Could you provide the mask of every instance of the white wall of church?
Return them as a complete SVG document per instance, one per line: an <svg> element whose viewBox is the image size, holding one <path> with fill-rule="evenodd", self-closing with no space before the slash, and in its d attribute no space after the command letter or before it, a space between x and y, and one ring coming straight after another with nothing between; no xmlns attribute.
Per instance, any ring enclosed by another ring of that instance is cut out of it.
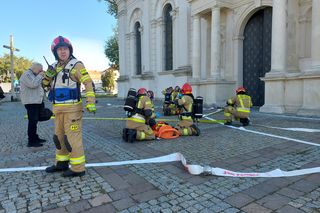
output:
<svg viewBox="0 0 320 213"><path fill-rule="evenodd" d="M318 17L319 8L313 13L312 6L320 6L320 0L184 0L118 0L119 14L119 38L120 60L119 97L125 97L128 89L132 87L145 87L154 91L157 98L162 98L161 90L170 86L181 85L187 81L192 84L195 95L203 96L206 104L214 104L223 105L228 97L232 96L236 87L243 84L243 52L244 30L248 21L256 12L265 7L273 7L273 18L278 18L273 23L271 69L261 80L265 82L265 104L260 110L264 112L285 113L291 113L305 115L313 115L320 112L320 96L316 86L319 85L320 79L319 51L314 48L314 44L319 44L319 20L313 23L314 17ZM165 71L164 20L163 11L166 4L171 4L172 8L171 16L173 21L173 70ZM136 46L134 27L136 22L140 22L142 65L142 74L136 75Z"/></svg>

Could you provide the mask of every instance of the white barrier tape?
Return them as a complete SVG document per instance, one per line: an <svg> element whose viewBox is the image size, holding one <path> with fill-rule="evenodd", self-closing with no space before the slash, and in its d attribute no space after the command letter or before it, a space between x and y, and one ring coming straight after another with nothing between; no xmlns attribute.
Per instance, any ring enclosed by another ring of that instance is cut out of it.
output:
<svg viewBox="0 0 320 213"><path fill-rule="evenodd" d="M12 168L6 168L0 169L0 173L9 172L17 172L32 171L36 171L45 170L46 166L41 166L43 167L28 167Z"/></svg>
<svg viewBox="0 0 320 213"><path fill-rule="evenodd" d="M275 127L263 125L255 124L253 125L258 126L269 128L278 129L290 131L305 132L313 133L316 132L320 132L320 129L316 129L302 128L289 128Z"/></svg>
<svg viewBox="0 0 320 213"><path fill-rule="evenodd" d="M220 112L224 110L222 109L217 109L216 111L203 115L203 117L206 117Z"/></svg>
<svg viewBox="0 0 320 213"><path fill-rule="evenodd" d="M227 127L235 129L252 133L267 136L282 139L290 141L292 141L309 145L317 146L320 147L320 144L318 144L302 140L292 138L281 136L276 135L262 132L251 130L246 129L243 127L237 127L229 125L224 125L224 124L220 122L216 122ZM207 119L213 121L218 121L216 120L208 117L204 117Z"/></svg>
<svg viewBox="0 0 320 213"><path fill-rule="evenodd" d="M86 164L86 167L96 167L113 166L126 165L139 164L156 163L160 163L180 161L190 174L195 175L205 174L206 175L224 176L231 177L283 177L296 176L316 173L320 173L320 167L305 169L289 171L283 171L278 169L263 173L255 173L257 172L250 173L246 173L236 172L224 169L217 167L204 166L196 165L188 165L184 156L180 153L175 153L167 155L153 158L137 160L133 160L113 162L99 163L94 163ZM46 167L26 167L22 168L14 168L0 169L0 173L7 172L13 172L45 170Z"/></svg>
<svg viewBox="0 0 320 213"><path fill-rule="evenodd" d="M318 118L310 117L306 117L298 116L288 115L274 114L266 113L262 113L273 117L282 117L292 119L296 119L309 120L313 120L320 121L320 120L319 116ZM251 112L254 113L256 112Z"/></svg>

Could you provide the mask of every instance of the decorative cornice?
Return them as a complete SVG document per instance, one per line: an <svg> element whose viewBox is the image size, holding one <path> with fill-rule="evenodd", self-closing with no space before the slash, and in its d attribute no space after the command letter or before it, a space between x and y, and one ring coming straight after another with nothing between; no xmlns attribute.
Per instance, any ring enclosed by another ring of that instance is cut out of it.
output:
<svg viewBox="0 0 320 213"><path fill-rule="evenodd" d="M231 39L234 40L244 40L244 36L235 36Z"/></svg>
<svg viewBox="0 0 320 213"><path fill-rule="evenodd" d="M152 19L150 22L151 27L156 27L157 25L157 20L156 19Z"/></svg>
<svg viewBox="0 0 320 213"><path fill-rule="evenodd" d="M131 32L126 34L125 33L126 39L131 39L135 37L135 33L134 32Z"/></svg>
<svg viewBox="0 0 320 213"><path fill-rule="evenodd" d="M236 81L230 81L222 80L206 79L200 79L196 78L196 79L193 78L189 80L190 84L193 85L197 86L202 85L220 84L228 85L232 85L236 83Z"/></svg>
<svg viewBox="0 0 320 213"><path fill-rule="evenodd" d="M149 80L153 80L155 78L152 72L144 72L144 73L137 75L132 76L133 79Z"/></svg>
<svg viewBox="0 0 320 213"><path fill-rule="evenodd" d="M120 75L118 79L117 78L117 82L124 82L129 81L129 76L127 75Z"/></svg>
<svg viewBox="0 0 320 213"><path fill-rule="evenodd" d="M142 72L141 79L144 80L153 80L155 77L152 72L144 72L143 74Z"/></svg>
<svg viewBox="0 0 320 213"><path fill-rule="evenodd" d="M164 25L164 21L163 17L159 17L157 20L157 25L159 26L163 26Z"/></svg>
<svg viewBox="0 0 320 213"><path fill-rule="evenodd" d="M174 75L175 77L180 76L192 76L191 66L184 66L182 67L177 68L179 69L164 71L158 72L159 75Z"/></svg>

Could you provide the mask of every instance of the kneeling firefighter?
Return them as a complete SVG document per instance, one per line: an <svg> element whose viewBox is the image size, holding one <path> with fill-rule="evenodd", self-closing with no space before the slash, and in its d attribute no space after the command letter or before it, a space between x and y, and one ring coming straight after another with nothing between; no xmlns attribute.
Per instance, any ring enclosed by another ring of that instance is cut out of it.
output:
<svg viewBox="0 0 320 213"><path fill-rule="evenodd" d="M147 95L147 90L144 88L140 88L137 93L135 104L132 100L131 103L136 105L130 107L135 109L131 112L126 124L126 128L123 129L123 139L127 142L133 142L136 140L151 140L155 139L154 133L150 126L155 126L156 124L155 120L151 118L152 114L153 114L152 109L153 105L150 99ZM130 102L126 100L126 103ZM125 108L126 111L126 105Z"/></svg>
<svg viewBox="0 0 320 213"><path fill-rule="evenodd" d="M190 84L186 83L182 86L181 90L181 94L180 98L176 101L177 106L181 108L181 111L179 117L180 120L175 128L179 131L180 135L187 136L193 136L191 135L199 136L200 134L200 129L194 124L193 120L194 118L193 114L193 109L194 97L192 93L192 88Z"/></svg>
<svg viewBox="0 0 320 213"><path fill-rule="evenodd" d="M252 103L251 98L250 96L246 94L246 89L243 87L239 87L236 91L236 96L227 100L227 105L224 109L225 125L231 125L232 123L232 115L234 116L236 120L240 120L244 127L245 126L249 125L249 121L250 122L248 118L250 113L250 107L252 107Z"/></svg>
<svg viewBox="0 0 320 213"><path fill-rule="evenodd" d="M53 65L49 65L42 82L44 88L48 90L50 89L49 95L49 99L53 104L53 111L55 115L55 134L53 138L56 148L56 161L55 165L46 168L45 172L50 173L64 171L62 176L67 177L83 176L85 173L85 158L82 140L82 102L80 90L80 83L84 84L86 93L86 109L90 112L96 113L95 100L95 95L92 86L92 81L84 65L73 56L73 48L69 40L61 36L55 38L51 46L51 49L57 61ZM69 170L69 163L71 167Z"/></svg>

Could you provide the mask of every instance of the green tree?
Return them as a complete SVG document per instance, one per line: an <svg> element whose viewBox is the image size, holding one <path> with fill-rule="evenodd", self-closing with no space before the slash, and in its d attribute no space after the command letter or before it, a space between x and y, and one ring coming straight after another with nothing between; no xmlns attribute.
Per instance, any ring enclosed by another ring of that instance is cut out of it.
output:
<svg viewBox="0 0 320 213"><path fill-rule="evenodd" d="M117 30L114 30L114 34L106 41L105 46L105 54L109 59L111 63L111 66L116 69L119 69L119 54L118 39L118 35Z"/></svg>
<svg viewBox="0 0 320 213"><path fill-rule="evenodd" d="M15 78L18 79L19 79L23 72L29 68L30 68L31 65L33 61L28 59L24 57L20 57L14 56L14 70ZM2 57L0 57L0 77L5 81L10 81L10 55L8 54L6 54Z"/></svg>
<svg viewBox="0 0 320 213"><path fill-rule="evenodd" d="M101 77L102 83L102 88L103 86L106 90L107 91L112 92L110 91L114 90L115 86L115 82L116 78L115 68L111 67L112 68L107 69L105 72Z"/></svg>
<svg viewBox="0 0 320 213"><path fill-rule="evenodd" d="M111 15L115 17L116 18L118 13L118 9L117 7L116 0L103 0L107 3L108 7L107 12Z"/></svg>

